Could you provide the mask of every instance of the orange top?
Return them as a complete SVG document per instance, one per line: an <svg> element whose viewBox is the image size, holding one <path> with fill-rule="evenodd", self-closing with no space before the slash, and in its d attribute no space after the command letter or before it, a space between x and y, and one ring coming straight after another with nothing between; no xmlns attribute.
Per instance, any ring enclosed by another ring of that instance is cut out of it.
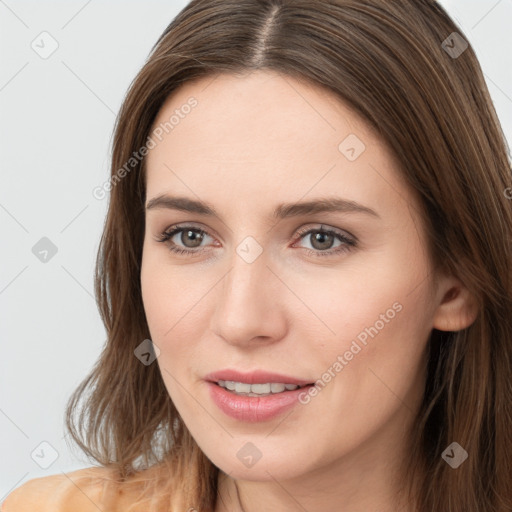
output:
<svg viewBox="0 0 512 512"><path fill-rule="evenodd" d="M152 487L147 485L148 478L134 476L123 484L117 483L112 469L104 467L91 467L70 472L36 478L28 481L10 493L1 505L1 512L114 512L172 512L170 505L163 508L161 502L157 505L156 498L151 496Z"/></svg>

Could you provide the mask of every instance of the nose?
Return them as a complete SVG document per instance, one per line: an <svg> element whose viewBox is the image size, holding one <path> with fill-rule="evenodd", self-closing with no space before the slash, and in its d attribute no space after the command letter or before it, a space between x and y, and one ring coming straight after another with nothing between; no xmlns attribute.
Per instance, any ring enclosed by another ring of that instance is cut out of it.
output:
<svg viewBox="0 0 512 512"><path fill-rule="evenodd" d="M285 295L286 287L276 274L264 251L256 260L250 263L246 261L235 252L231 261L231 267L216 289L217 290L215 310L211 318L211 331L229 344L246 348L274 343L285 336L287 325L285 306L287 299Z"/></svg>

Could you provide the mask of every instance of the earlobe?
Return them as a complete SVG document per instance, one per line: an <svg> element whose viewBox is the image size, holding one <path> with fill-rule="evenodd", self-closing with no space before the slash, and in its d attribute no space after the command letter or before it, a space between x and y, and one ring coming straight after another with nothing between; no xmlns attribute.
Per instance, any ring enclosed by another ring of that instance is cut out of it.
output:
<svg viewBox="0 0 512 512"><path fill-rule="evenodd" d="M433 320L433 327L441 331L458 331L466 328L473 324L477 317L478 309L476 302L473 296L469 291L458 279L452 278L450 284L447 288L435 312Z"/></svg>

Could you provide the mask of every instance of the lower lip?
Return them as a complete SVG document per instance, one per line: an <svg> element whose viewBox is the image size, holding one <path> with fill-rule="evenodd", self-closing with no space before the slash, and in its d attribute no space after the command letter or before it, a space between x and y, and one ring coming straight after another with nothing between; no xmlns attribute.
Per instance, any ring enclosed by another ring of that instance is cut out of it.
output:
<svg viewBox="0 0 512 512"><path fill-rule="evenodd" d="M239 395L233 393L213 382L207 382L211 398L219 408L227 415L240 421L249 422L261 422L270 420L282 414L297 404L299 400L299 395L305 392L308 386L289 391L259 397L255 397Z"/></svg>

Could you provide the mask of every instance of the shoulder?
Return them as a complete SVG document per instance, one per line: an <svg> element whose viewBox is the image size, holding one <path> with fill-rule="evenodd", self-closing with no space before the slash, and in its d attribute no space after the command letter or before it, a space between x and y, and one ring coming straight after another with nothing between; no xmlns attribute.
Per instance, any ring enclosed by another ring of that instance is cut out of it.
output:
<svg viewBox="0 0 512 512"><path fill-rule="evenodd" d="M112 512L124 512L129 509L135 512L144 512L168 510L172 500L172 510L187 510L191 507L184 508L183 496L176 487L177 482L173 476L174 472L168 465L158 465L133 474L125 480L121 480L116 466L104 467L92 467L65 473L36 478L28 481L10 493L0 506L0 512L82 512L97 512L101 510Z"/></svg>
<svg viewBox="0 0 512 512"><path fill-rule="evenodd" d="M113 480L113 471L104 467L92 467L65 473L37 478L28 481L10 493L1 505L0 512L32 512L36 510L43 512L97 512L105 502L105 489L107 484Z"/></svg>

